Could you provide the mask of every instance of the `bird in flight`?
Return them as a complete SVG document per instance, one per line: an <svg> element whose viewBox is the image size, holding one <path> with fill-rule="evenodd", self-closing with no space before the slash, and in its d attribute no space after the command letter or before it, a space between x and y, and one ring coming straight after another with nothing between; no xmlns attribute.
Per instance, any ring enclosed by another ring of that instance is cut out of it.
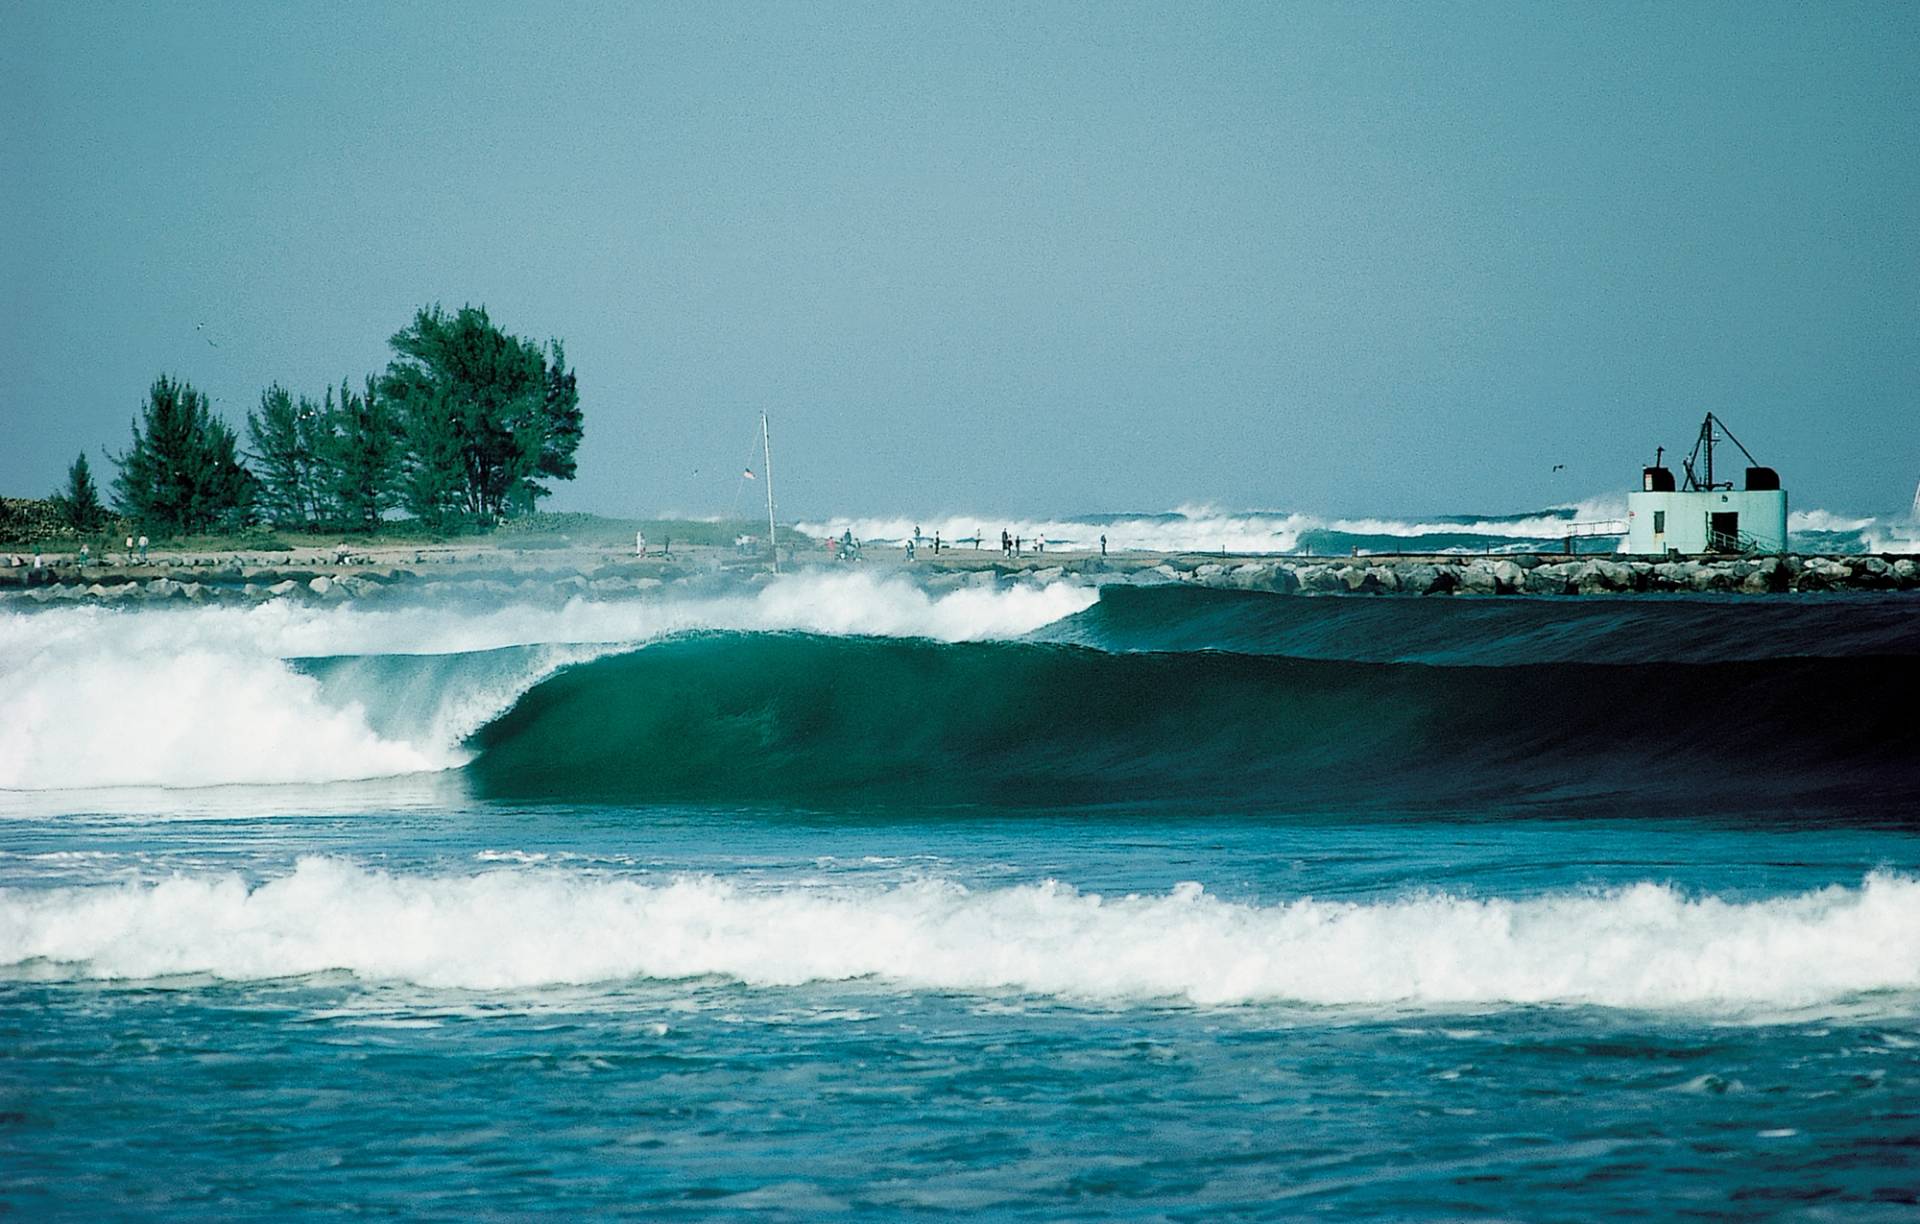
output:
<svg viewBox="0 0 1920 1224"><path fill-rule="evenodd" d="M1558 472L1564 469L1566 465L1564 463L1553 465L1551 470L1554 472Z"/></svg>
<svg viewBox="0 0 1920 1224"><path fill-rule="evenodd" d="M205 335L205 324L202 322L195 325L195 331L202 333L203 337L211 347L219 348L218 342L209 335Z"/></svg>

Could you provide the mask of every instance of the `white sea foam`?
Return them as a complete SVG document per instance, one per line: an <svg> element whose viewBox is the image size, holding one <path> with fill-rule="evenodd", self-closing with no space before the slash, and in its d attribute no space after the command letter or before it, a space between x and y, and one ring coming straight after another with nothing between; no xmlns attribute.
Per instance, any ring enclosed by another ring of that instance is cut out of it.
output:
<svg viewBox="0 0 1920 1224"><path fill-rule="evenodd" d="M1186 883L1161 896L1098 897L1054 883L977 891L938 881L897 886L744 888L705 876L652 884L537 866L454 876L400 876L339 860L308 858L288 876L251 886L234 876L177 877L153 883L0 891L0 963L88 978L143 979L189 974L248 981L335 971L434 988L523 989L552 985L717 977L760 988L868 978L910 989L1035 993L1077 1000L1447 1006L1556 1003L1723 1012L1829 1004L1868 992L1920 990L1920 880L1876 873L1861 884L1751 902L1689 896L1658 884L1512 900L1429 895L1366 904L1305 899L1271 904L1229 903Z"/></svg>
<svg viewBox="0 0 1920 1224"><path fill-rule="evenodd" d="M102 642L95 649L29 658L0 672L6 698L0 705L0 789L34 790L141 785L189 787L225 784L311 782L370 778L447 768L460 760L452 745L414 745L376 735L358 705L331 706L323 699L320 684L278 662L244 653L191 648L168 654L134 654Z"/></svg>
<svg viewBox="0 0 1920 1224"><path fill-rule="evenodd" d="M1563 539L1572 523L1625 522L1624 498L1606 497L1568 505L1533 516L1458 520L1329 517L1291 512L1233 512L1202 505L1184 506L1168 514L1121 516L1101 520L1012 518L978 515L840 517L799 525L800 531L817 536L837 536L849 531L862 540L899 541L911 536L916 526L927 539L937 532L949 543L984 536L982 549L997 549L1000 530L1019 536L1028 550L1044 539L1049 550L1095 550L1103 533L1110 550L1185 553L1224 551L1250 554L1299 552L1307 532L1330 532L1358 536L1382 536L1411 543L1423 536L1467 534L1509 539L1517 543ZM974 547L970 542L956 545L963 551Z"/></svg>
<svg viewBox="0 0 1920 1224"><path fill-rule="evenodd" d="M848 531L861 540L885 543L905 541L917 527L927 539L936 534L966 551L977 533L984 537L981 549L997 549L1001 529L1020 537L1029 551L1042 539L1050 552L1096 550L1104 533L1110 550L1173 553L1291 554L1301 552L1308 533L1385 538L1401 549L1418 550L1423 538L1464 535L1487 537L1519 550L1562 540L1573 526L1578 534L1600 534L1609 525L1624 532L1627 510L1625 496L1612 493L1517 517L1344 517L1286 512L1234 512L1207 505L1188 505L1171 512L1096 519L1008 517L980 514L841 516L798 525L807 535L836 536ZM1791 511L1789 533L1823 535L1822 547L1852 552L1920 552L1920 517L1904 523L1899 516L1844 515L1817 508Z"/></svg>
<svg viewBox="0 0 1920 1224"><path fill-rule="evenodd" d="M77 607L0 614L0 790L343 781L449 768L464 760L458 742L559 666L692 629L778 630L927 637L953 641L1017 636L1092 605L1096 591L1063 583L929 593L906 580L851 572L791 575L739 596L575 600L557 608L536 605L316 606L281 599L252 606L141 610ZM426 695L395 692L371 684L326 686L289 664L290 658L469 653L516 646L543 648L484 668ZM396 721L363 703L425 702L401 733L375 731Z"/></svg>
<svg viewBox="0 0 1920 1224"><path fill-rule="evenodd" d="M1878 520L1873 517L1843 516L1818 508L1809 510L1792 510L1789 515L1789 532L1852 533L1861 532L1875 525Z"/></svg>

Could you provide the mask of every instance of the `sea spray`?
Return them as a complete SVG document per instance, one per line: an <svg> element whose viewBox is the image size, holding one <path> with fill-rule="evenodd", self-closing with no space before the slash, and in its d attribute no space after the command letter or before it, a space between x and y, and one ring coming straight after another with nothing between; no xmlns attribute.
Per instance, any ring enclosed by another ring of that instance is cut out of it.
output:
<svg viewBox="0 0 1920 1224"><path fill-rule="evenodd" d="M735 595L570 601L558 607L453 602L375 609L275 601L254 606L129 611L82 607L0 615L0 789L31 790L148 785L175 787L354 780L455 767L467 759L460 740L557 668L604 652L703 629L883 634L959 641L1019 635L1093 604L1096 591L1063 583L931 593L906 580L855 573L801 573ZM448 670L377 662L401 655L464 657ZM424 692L417 681L436 674L445 682Z"/></svg>
<svg viewBox="0 0 1920 1224"><path fill-rule="evenodd" d="M359 705L332 706L323 700L320 683L273 659L201 649L154 654L108 649L89 654L39 659L1 676L6 695L0 710L0 789L28 790L145 785L188 787L241 783L303 783L370 778L448 768L465 759L455 745L417 745L381 737L370 728Z"/></svg>
<svg viewBox="0 0 1920 1224"><path fill-rule="evenodd" d="M1343 516L1284 511L1232 511L1209 505L1186 505L1169 512L1052 517L943 513L918 517L899 515L841 515L798 524L807 535L836 537L847 531L863 541L902 543L917 527L925 540L936 534L961 550L971 550L976 532L982 535L981 550L998 550L1001 530L1019 538L1028 553L1043 540L1049 551L1095 551L1104 535L1109 551L1257 554L1400 552L1556 551L1571 534L1583 552L1625 550L1625 494L1607 494L1520 514L1452 514L1409 517ZM1816 509L1792 511L1789 526L1794 549L1804 552L1920 552L1920 529L1900 515L1847 515Z"/></svg>
<svg viewBox="0 0 1920 1224"><path fill-rule="evenodd" d="M435 988L514 990L561 984L721 978L759 989L866 978L912 990L1030 993L1113 1004L1145 1003L1471 1006L1574 1004L1735 1014L1759 1008L1803 1008L1842 1002L1869 991L1920 991L1920 880L1879 872L1852 886L1753 900L1689 895L1659 883L1511 899L1427 893L1371 902L1302 899L1223 901L1191 882L1159 895L1097 896L1056 882L978 890L935 879L895 886L750 886L704 875L651 883L539 866L456 875L400 875L337 859L305 858L287 876L251 884L234 875L178 875L150 882L0 892L0 964L78 977L141 980L193 974L249 981L333 972Z"/></svg>
<svg viewBox="0 0 1920 1224"><path fill-rule="evenodd" d="M1625 520L1623 497L1607 497L1522 515L1484 516L1466 515L1407 520L1373 517L1344 518L1293 512L1256 511L1236 512L1203 505L1182 506L1172 512L1036 519L946 514L919 519L900 516L837 517L799 525L800 531L817 536L837 536L848 531L861 540L904 541L918 527L926 539L936 533L963 550L971 548L976 529L986 536L980 547L997 550L1000 530L1019 538L1024 551L1044 545L1053 549L1094 550L1105 535L1109 550L1178 553L1223 551L1236 554L1295 553L1322 537L1344 554L1352 543L1380 541L1411 548L1480 550L1503 543L1517 545L1563 540L1571 524Z"/></svg>

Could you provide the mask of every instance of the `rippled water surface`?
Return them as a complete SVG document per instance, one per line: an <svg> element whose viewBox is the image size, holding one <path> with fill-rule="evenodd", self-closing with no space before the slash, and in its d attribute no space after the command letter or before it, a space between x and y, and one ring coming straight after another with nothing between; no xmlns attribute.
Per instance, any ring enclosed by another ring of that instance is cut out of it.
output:
<svg viewBox="0 0 1920 1224"><path fill-rule="evenodd" d="M1920 1208L1920 819L1911 688L1914 622L1892 601L1780 603L1738 633L1739 604L1623 600L1616 604L1385 604L1076 590L942 594L836 578L701 604L459 612L51 613L0 621L17 697L0 716L0 1042L0 1202L27 1217L1012 1216L1031 1218L1912 1218ZM110 678L141 699L90 715ZM361 750L411 772L363 778ZM1626 724L1663 709L1676 736ZM1662 704L1668 676L1694 689Z"/></svg>

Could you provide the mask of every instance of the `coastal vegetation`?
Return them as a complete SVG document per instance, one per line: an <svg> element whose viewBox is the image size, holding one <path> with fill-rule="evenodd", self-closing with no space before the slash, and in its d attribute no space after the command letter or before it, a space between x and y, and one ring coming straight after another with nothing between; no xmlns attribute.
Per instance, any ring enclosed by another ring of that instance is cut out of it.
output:
<svg viewBox="0 0 1920 1224"><path fill-rule="evenodd" d="M558 339L541 344L507 333L475 305L450 313L436 305L419 309L410 324L389 338L393 356L383 372L329 387L316 398L274 382L246 415L244 440L191 382L165 373L155 379L132 425L128 448L106 456L116 465L111 513L96 487L84 452L76 459L63 488L42 502L11 499L0 510L0 538L10 542L146 536L162 540L222 538L258 547L283 533L421 537L489 530L532 517L554 481L572 479L585 426L575 374Z"/></svg>
<svg viewBox="0 0 1920 1224"><path fill-rule="evenodd" d="M82 450L70 467L66 486L49 500L66 527L76 533L92 532L104 527L109 517L92 477L86 454Z"/></svg>
<svg viewBox="0 0 1920 1224"><path fill-rule="evenodd" d="M378 394L390 403L406 442L400 494L409 514L433 525L525 515L550 491L542 479L572 479L583 426L575 374L566 367L563 346L555 339L544 348L498 330L482 308L467 307L449 316L436 307L419 310L411 326L395 334L390 343L396 355L378 384Z"/></svg>
<svg viewBox="0 0 1920 1224"><path fill-rule="evenodd" d="M343 379L337 401L330 387L318 401L274 383L262 393L259 409L247 413L247 432L260 487L261 519L276 526L317 531L329 528L367 532L377 529L388 511L399 505L398 480L405 457L404 436L390 404L371 377L359 392Z"/></svg>
<svg viewBox="0 0 1920 1224"><path fill-rule="evenodd" d="M764 536L765 523L746 520L632 519L571 512L541 512L507 518L484 533L486 548L504 552L541 552L586 549L632 553L637 536L645 536L650 556L658 556L663 548L731 548L739 536ZM344 542L356 555L449 545L471 546L478 534L467 530L438 530L412 517L388 516L371 532L309 530L304 527L276 527L260 519L235 529L152 537L154 546L170 556L210 557L228 554L301 556L332 553ZM55 498L32 499L0 498L0 555L43 550L56 557L71 557L85 544L93 557L107 562L121 555L127 536L141 533L131 522L109 513L93 531L76 531L67 524ZM786 524L780 526L781 548L802 551L819 545Z"/></svg>
<svg viewBox="0 0 1920 1224"><path fill-rule="evenodd" d="M251 520L255 505L256 477L241 464L234 429L212 411L206 396L190 384L162 375L153 383L141 418L132 424L132 443L125 453L111 456L120 470L113 483L119 513L144 529L168 534L237 527Z"/></svg>

